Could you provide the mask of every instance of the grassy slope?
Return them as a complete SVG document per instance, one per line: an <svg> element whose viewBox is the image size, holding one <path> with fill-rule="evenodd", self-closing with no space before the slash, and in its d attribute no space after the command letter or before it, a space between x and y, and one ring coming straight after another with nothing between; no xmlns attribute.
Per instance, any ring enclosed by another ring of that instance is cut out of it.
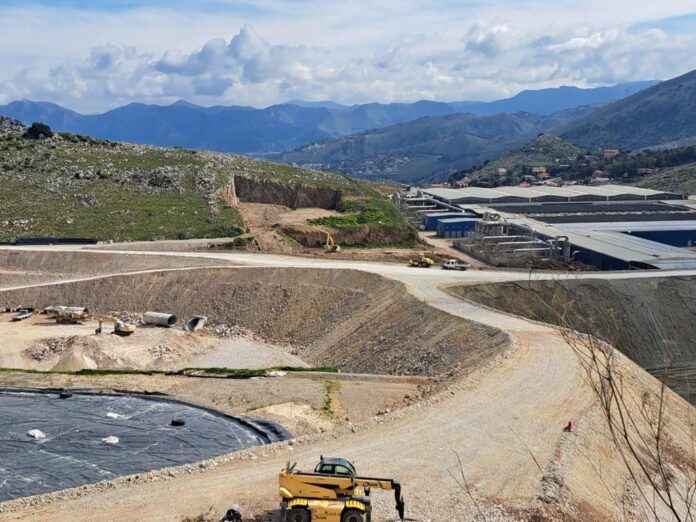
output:
<svg viewBox="0 0 696 522"><path fill-rule="evenodd" d="M664 169L658 173L647 177L637 183L638 186L657 190L672 191L691 194L696 194L696 162L688 164Z"/></svg>
<svg viewBox="0 0 696 522"><path fill-rule="evenodd" d="M523 167L544 166L549 167L554 165L557 159L565 160L574 158L583 151L577 147L550 134L544 134L536 138L529 143L510 152L498 159L489 163L473 174L485 175L496 174L498 168L504 168L511 172L518 170Z"/></svg>
<svg viewBox="0 0 696 522"><path fill-rule="evenodd" d="M682 76L658 84L600 109L586 117L576 121L558 130L562 137L575 144L590 149L601 147L613 147L633 150L668 143L691 143L696 133L696 121L692 116L696 108L696 70Z"/></svg>
<svg viewBox="0 0 696 522"><path fill-rule="evenodd" d="M269 180L285 184L338 189L345 197L378 200L379 194L367 184L338 174L304 170L285 165L214 153L131 145L65 134L46 140L32 140L21 137L24 129L4 121L0 126L0 241L20 236L95 237L99 239L115 241L235 236L244 231L244 224L238 212L224 204L214 193L217 189L226 185L234 175Z"/></svg>

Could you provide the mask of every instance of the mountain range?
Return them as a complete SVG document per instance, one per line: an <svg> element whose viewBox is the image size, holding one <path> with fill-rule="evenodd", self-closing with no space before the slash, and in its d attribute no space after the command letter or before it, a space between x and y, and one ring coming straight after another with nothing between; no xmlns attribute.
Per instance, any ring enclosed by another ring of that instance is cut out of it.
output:
<svg viewBox="0 0 696 522"><path fill-rule="evenodd" d="M419 101L414 103L368 104L347 106L328 101L324 102L295 101L260 109L244 106L224 106L202 107L183 101L166 106L133 103L101 114L81 114L49 102L17 101L0 107L0 114L28 124L38 121L48 124L54 130L86 135L99 138L162 146L173 146L257 155L288 151L316 141L339 138L368 130L384 128L423 118L445 117L457 113L466 113L479 116L490 116L506 113L526 112L545 115L586 105L611 102L654 85L655 81L628 83L592 89L569 87L522 92L511 98L490 102L446 102Z"/></svg>
<svg viewBox="0 0 696 522"><path fill-rule="evenodd" d="M508 120L505 124L498 116L477 116L492 124L496 121L501 124L493 133L479 133L480 121L472 126L472 117L457 119L457 126L453 129L451 116L429 118L425 121L418 120L369 132L308 145L278 156L281 161L343 172L359 176L394 179L405 182L440 180L452 174L494 159L532 139L535 133L552 132L573 145L592 151L602 148L616 148L631 151L696 144L696 121L692 116L696 111L696 70L679 77L652 85L620 100L608 103L589 105L548 115L541 119L537 114L523 113L503 115ZM450 136L455 140L447 143ZM427 153L427 161L422 160Z"/></svg>
<svg viewBox="0 0 696 522"><path fill-rule="evenodd" d="M696 143L696 70L679 77L663 82L601 108L586 117L579 119L556 131L563 138L577 145L587 148L607 147L634 150L645 148L691 145Z"/></svg>
<svg viewBox="0 0 696 522"><path fill-rule="evenodd" d="M540 134L567 124L593 111L591 105L547 115L527 113L501 114L490 116L480 116L459 113L440 117L429 117L389 127L308 145L280 155L276 159L284 162L322 170L335 170L366 179L380 180L387 179L404 183L440 180L457 171L481 164L486 160L497 157Z"/></svg>

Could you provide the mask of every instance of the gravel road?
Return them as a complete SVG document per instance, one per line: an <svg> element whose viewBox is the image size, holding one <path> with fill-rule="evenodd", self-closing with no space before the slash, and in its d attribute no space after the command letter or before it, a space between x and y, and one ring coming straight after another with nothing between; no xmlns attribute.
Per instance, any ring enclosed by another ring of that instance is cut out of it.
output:
<svg viewBox="0 0 696 522"><path fill-rule="evenodd" d="M575 356L556 331L549 327L465 302L449 294L444 287L455 284L528 279L528 273L515 271L472 271L453 273L435 269L426 270L374 263L336 261L255 254L199 253L166 253L171 255L220 259L242 266L304 267L364 270L402 281L413 295L452 315L469 318L507 331L515 341L515 348L487 368L466 378L438 397L363 429L292 447L255 451L255 458L220 464L201 473L177 475L167 479L110 488L99 485L89 494L24 507L20 505L2 514L4 520L177 520L205 512L211 507L220 514L231 504L239 504L245 513L257 514L276 505L276 474L286 460L297 460L304 469L313 465L320 454L346 456L355 462L359 471L380 476L393 476L403 484L411 520L449 521L475 519L475 510L450 474L459 474L455 452L461 458L464 473L476 498L487 498L510 509L525 509L535 504L545 470L556 458L567 420L579 418L593 406L592 394L585 384ZM537 274L536 278L589 277L612 278L654 277L656 273L632 272L609 274ZM377 503L374 521L395 520L389 494L374 493L385 500ZM142 252L142 255L163 255L159 252Z"/></svg>

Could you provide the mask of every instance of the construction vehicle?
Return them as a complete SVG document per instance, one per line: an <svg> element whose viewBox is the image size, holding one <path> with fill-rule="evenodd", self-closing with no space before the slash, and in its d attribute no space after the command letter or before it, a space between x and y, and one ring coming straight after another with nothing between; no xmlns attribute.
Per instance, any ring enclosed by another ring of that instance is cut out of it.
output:
<svg viewBox="0 0 696 522"><path fill-rule="evenodd" d="M78 324L86 320L89 316L89 309L82 307L54 306L49 306L44 310L47 315L55 319L57 323Z"/></svg>
<svg viewBox="0 0 696 522"><path fill-rule="evenodd" d="M331 233L327 233L324 248L325 253L341 252L341 249L340 245L336 244L333 237Z"/></svg>
<svg viewBox="0 0 696 522"><path fill-rule="evenodd" d="M128 336L135 332L136 328L135 324L125 321L119 320L114 321L114 334L122 336Z"/></svg>
<svg viewBox="0 0 696 522"><path fill-rule="evenodd" d="M110 321L114 323L113 333L117 335L124 336L130 335L136 331L136 325L132 323L125 321L119 319L119 318L111 316L100 316L97 318L99 326L95 331L97 335L102 333L103 329L103 322Z"/></svg>
<svg viewBox="0 0 696 522"><path fill-rule="evenodd" d="M408 264L409 266L416 267L428 268L434 265L434 261L428 257L423 254L419 254L418 256L413 258L409 259Z"/></svg>
<svg viewBox="0 0 696 522"><path fill-rule="evenodd" d="M310 522L316 520L328 522L371 522L371 501L370 494L372 488L394 491L397 512L401 520L404 520L405 505L401 492L401 485L392 479L362 477L358 476L352 463L342 458L326 458L322 457L313 472L303 472L295 470L296 464L288 463L279 475L279 490L281 498L281 522Z"/></svg>

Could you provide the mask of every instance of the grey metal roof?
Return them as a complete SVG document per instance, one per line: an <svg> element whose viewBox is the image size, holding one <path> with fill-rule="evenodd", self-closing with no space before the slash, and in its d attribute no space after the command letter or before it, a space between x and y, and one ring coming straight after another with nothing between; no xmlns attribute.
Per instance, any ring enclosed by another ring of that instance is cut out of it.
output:
<svg viewBox="0 0 696 522"><path fill-rule="evenodd" d="M576 198L581 199L590 196L596 196L608 199L619 199L623 197L630 199L640 198L645 199L650 198L654 199L662 195L666 197L674 194L635 187L619 185L605 185L597 186L573 185L566 187L534 186L527 188L513 186L498 187L494 188L470 187L458 189L440 188L422 189L424 193L436 198L442 199L456 203L468 201L475 202L492 202L505 198L520 198L532 201L553 196L567 198L571 201Z"/></svg>
<svg viewBox="0 0 696 522"><path fill-rule="evenodd" d="M600 231L605 230L625 232L642 231L690 230L696 230L696 220L687 221L683 220L676 220L672 221L630 221L620 222L620 221L606 222L559 223L554 225L561 230L587 230Z"/></svg>
<svg viewBox="0 0 696 522"><path fill-rule="evenodd" d="M566 236L572 244L578 247L603 254L627 262L640 262L655 266L658 261L673 268L690 268L696 266L696 253L680 248L640 238L612 230L582 230L564 229L554 225L549 225L527 218L513 218L506 221L531 228L537 233L549 237Z"/></svg>
<svg viewBox="0 0 696 522"><path fill-rule="evenodd" d="M438 223L454 223L463 222L480 221L480 218L472 217L468 217L464 218L452 218L448 219L438 220Z"/></svg>

